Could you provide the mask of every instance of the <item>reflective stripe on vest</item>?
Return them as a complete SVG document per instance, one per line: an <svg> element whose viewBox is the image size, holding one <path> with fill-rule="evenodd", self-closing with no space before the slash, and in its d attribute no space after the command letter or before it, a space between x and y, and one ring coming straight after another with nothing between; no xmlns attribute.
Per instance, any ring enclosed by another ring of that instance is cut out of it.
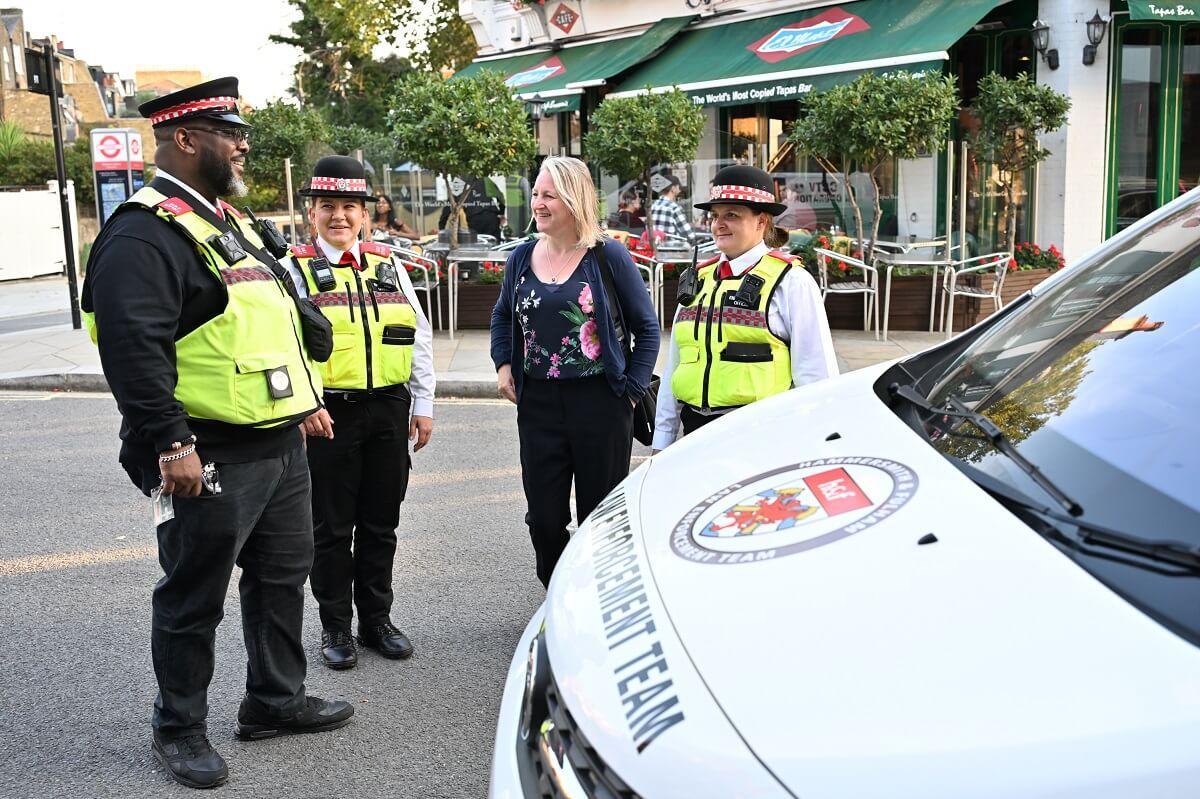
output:
<svg viewBox="0 0 1200 799"><path fill-rule="evenodd" d="M716 280L717 263L699 269L700 287L693 302L678 311L672 334L679 349L679 363L672 376L671 387L676 399L698 408L727 408L745 405L789 389L792 385L791 362L787 343L773 334L768 327L768 308L775 290L795 262L773 252L765 256L744 275L723 280ZM765 281L754 307L739 307L732 301L745 275L756 275Z"/></svg>
<svg viewBox="0 0 1200 799"><path fill-rule="evenodd" d="M143 187L122 205L144 207L182 231L197 248L209 269L220 280L228 299L223 312L175 342L176 396L189 417L260 428L282 426L307 416L319 407L320 381L303 347L299 316L293 300L269 268L251 254L231 265L206 240L222 233L198 214L182 199L168 197L149 187ZM256 233L230 220L251 245L263 247ZM94 343L97 339L95 317L89 312L86 322Z"/></svg>
<svg viewBox="0 0 1200 799"><path fill-rule="evenodd" d="M406 384L410 377L417 318L416 314L403 290L383 292L374 287L379 275L379 267L391 261L391 252L385 246L363 241L359 245L362 271L351 266L330 264L336 279L336 287L329 291L319 291L308 264L318 253L313 246L292 247L291 254L306 282L310 299L332 323L334 330L334 350L328 361L320 365L324 387L343 390L371 390ZM396 266L397 278L403 266Z"/></svg>

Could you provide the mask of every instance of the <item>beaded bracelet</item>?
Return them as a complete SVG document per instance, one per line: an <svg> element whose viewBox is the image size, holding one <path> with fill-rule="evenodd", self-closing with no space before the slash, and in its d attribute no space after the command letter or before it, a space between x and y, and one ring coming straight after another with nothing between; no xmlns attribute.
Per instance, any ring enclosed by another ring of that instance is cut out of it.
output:
<svg viewBox="0 0 1200 799"><path fill-rule="evenodd" d="M169 450L178 450L188 444L194 444L198 440L194 433L181 441L172 442Z"/></svg>
<svg viewBox="0 0 1200 799"><path fill-rule="evenodd" d="M195 452L195 445L191 444L179 452L168 455L160 455L158 459L160 463L167 463L183 459Z"/></svg>

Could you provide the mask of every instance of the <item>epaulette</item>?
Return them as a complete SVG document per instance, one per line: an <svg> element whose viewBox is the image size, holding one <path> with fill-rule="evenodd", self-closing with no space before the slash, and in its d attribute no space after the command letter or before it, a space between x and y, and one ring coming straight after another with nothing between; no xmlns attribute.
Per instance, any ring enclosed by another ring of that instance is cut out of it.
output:
<svg viewBox="0 0 1200 799"><path fill-rule="evenodd" d="M232 213L236 218L241 219L243 218L242 213L224 200L219 200L219 207L222 211Z"/></svg>
<svg viewBox="0 0 1200 799"><path fill-rule="evenodd" d="M382 257L391 257L392 251L388 246L381 243L368 241L360 243L360 250L375 255Z"/></svg>
<svg viewBox="0 0 1200 799"><path fill-rule="evenodd" d="M170 197L158 203L158 206L176 216L188 213L193 212L193 208L186 202L180 198L176 197Z"/></svg>
<svg viewBox="0 0 1200 799"><path fill-rule="evenodd" d="M306 244L300 245L293 245L289 248L292 255L298 258L314 258L317 254L314 246Z"/></svg>
<svg viewBox="0 0 1200 799"><path fill-rule="evenodd" d="M720 261L721 257L722 256L718 255L698 263L696 268L703 268L714 264Z"/></svg>
<svg viewBox="0 0 1200 799"><path fill-rule="evenodd" d="M792 263L800 259L800 256L790 252L778 249L769 251L767 255L787 263Z"/></svg>

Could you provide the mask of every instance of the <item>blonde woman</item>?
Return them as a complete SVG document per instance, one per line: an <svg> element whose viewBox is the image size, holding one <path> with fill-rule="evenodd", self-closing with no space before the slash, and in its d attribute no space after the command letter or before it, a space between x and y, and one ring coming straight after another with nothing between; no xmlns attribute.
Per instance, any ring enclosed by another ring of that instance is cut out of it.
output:
<svg viewBox="0 0 1200 799"><path fill-rule="evenodd" d="M585 163L575 158L549 157L543 162L532 192L531 208L539 238L516 248L507 261L502 288L491 320L491 353L498 373L498 393L517 405L523 482L539 580L547 587L555 565L567 543L572 479L575 485L577 519L582 522L606 494L628 474L631 449L633 407L648 387L659 348L659 328L647 291L625 248L600 234L596 189ZM619 339L615 319L622 320L626 336ZM616 296L606 296L605 283L611 285Z"/></svg>

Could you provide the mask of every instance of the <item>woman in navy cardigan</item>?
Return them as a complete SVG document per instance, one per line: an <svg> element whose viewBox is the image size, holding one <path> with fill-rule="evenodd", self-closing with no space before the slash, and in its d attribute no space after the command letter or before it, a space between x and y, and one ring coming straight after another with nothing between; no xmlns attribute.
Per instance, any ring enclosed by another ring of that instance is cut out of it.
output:
<svg viewBox="0 0 1200 799"><path fill-rule="evenodd" d="M518 246L507 260L502 288L491 319L491 355L498 372L498 392L517 405L523 484L528 506L527 521L536 555L538 577L547 587L555 565L568 540L570 486L574 478L577 519L581 522L628 473L631 450L633 408L649 386L660 343L659 326L647 291L625 247L602 236L597 219L597 193L585 163L574 158L550 157L544 161L532 191L532 211L540 238ZM632 342L618 339L614 316L619 312ZM616 297L607 297L600 269L607 269Z"/></svg>

